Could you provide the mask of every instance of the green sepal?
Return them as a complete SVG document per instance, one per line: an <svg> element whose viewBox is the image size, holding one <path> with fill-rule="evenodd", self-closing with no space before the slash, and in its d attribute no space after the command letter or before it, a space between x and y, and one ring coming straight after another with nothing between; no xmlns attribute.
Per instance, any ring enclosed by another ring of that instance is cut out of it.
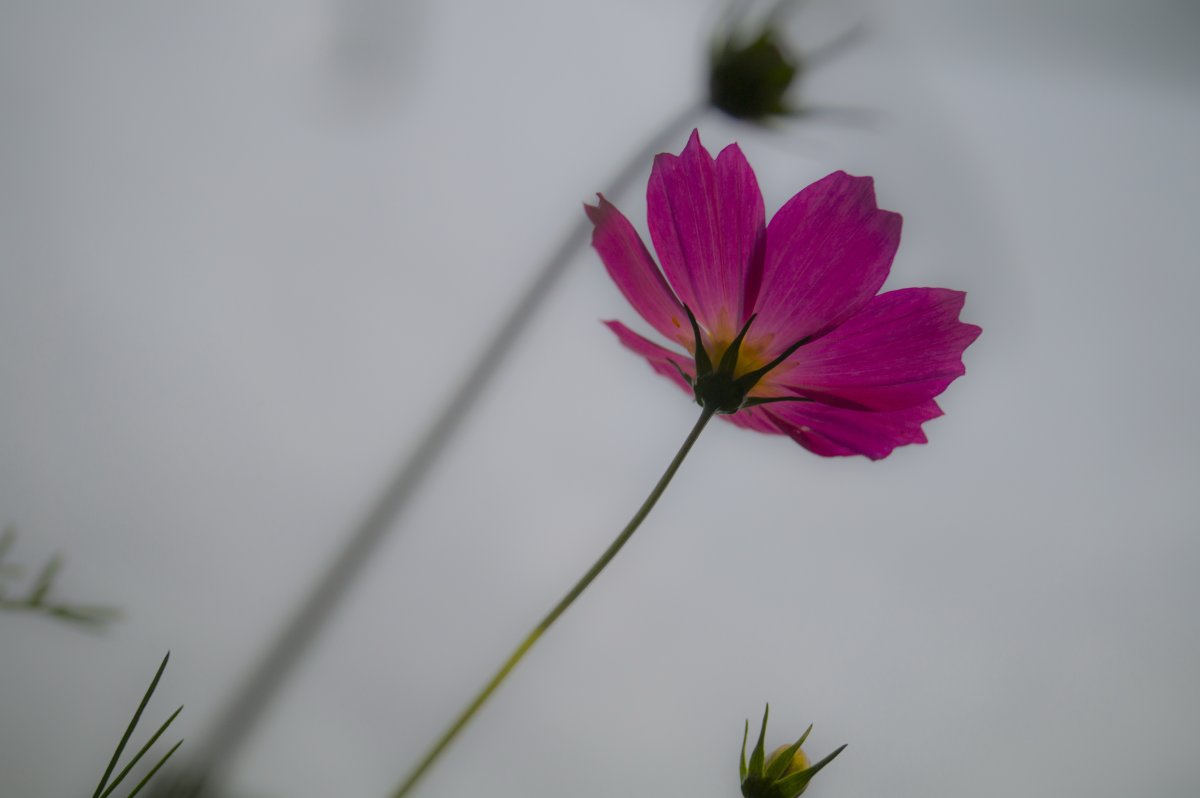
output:
<svg viewBox="0 0 1200 798"><path fill-rule="evenodd" d="M682 367L672 359L668 358L668 362L673 366L689 386L694 386L694 381L692 377L684 371Z"/></svg>
<svg viewBox="0 0 1200 798"><path fill-rule="evenodd" d="M761 378L781 364L799 348L812 340L812 336L807 336L790 346L769 363L753 371L743 375L735 380L735 386L747 394Z"/></svg>
<svg viewBox="0 0 1200 798"><path fill-rule="evenodd" d="M765 709L760 733L755 747L752 753L749 765L749 774L751 778L758 779L762 779L764 775L764 763L765 755L764 751L765 741L765 735L769 714L769 703Z"/></svg>
<svg viewBox="0 0 1200 798"><path fill-rule="evenodd" d="M792 759L796 752L800 749L812 728L811 724L800 739L790 746L772 761L769 765L766 772L766 778L771 781L775 781L782 777L791 763Z"/></svg>
<svg viewBox="0 0 1200 798"><path fill-rule="evenodd" d="M814 765L804 770L791 775L779 781L774 785L779 789L779 794L787 796L798 796L817 773L837 757L847 746L843 744Z"/></svg>
<svg viewBox="0 0 1200 798"><path fill-rule="evenodd" d="M695 349L694 356L697 372L697 379L702 376L712 373L713 369L711 360L704 346L698 322L689 307L685 304L684 309L688 317L694 335L695 343Z"/></svg>
<svg viewBox="0 0 1200 798"><path fill-rule="evenodd" d="M803 397L749 397L741 404L741 410L759 405L766 404L784 402L813 402L813 400Z"/></svg>
<svg viewBox="0 0 1200 798"><path fill-rule="evenodd" d="M739 765L740 780L745 781L747 775L746 752L746 744L748 740L748 733L749 725L747 719L745 724L743 741L741 749L740 766Z"/></svg>
<svg viewBox="0 0 1200 798"><path fill-rule="evenodd" d="M757 314L752 314L736 337L728 346L722 356L721 362L718 368L720 372L732 375L736 367L737 359L741 345L751 325L755 319Z"/></svg>

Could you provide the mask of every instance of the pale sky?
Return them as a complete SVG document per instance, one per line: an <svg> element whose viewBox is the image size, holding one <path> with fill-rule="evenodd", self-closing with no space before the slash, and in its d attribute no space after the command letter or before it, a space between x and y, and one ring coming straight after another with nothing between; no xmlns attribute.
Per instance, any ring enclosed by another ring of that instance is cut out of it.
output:
<svg viewBox="0 0 1200 798"><path fill-rule="evenodd" d="M806 184L836 169L875 176L880 205L905 215L904 237L887 288L936 284L969 292L963 319L984 327L923 446L904 447L882 462L822 459L783 439L712 424L635 540L539 645L414 795L735 796L742 725L772 703L771 746L790 741L812 723L811 756L850 743L807 796L1194 796L1200 720L1200 565L1196 343L1200 336L1194 228L1200 212L1200 14L1183 2L814 2L793 20L795 38L812 48L862 22L859 43L812 70L798 96L831 113L759 130L710 114L698 126L712 151L737 140L755 169L770 213ZM101 635L35 617L0 614L0 792L19 798L90 792L164 650L173 656L141 735L183 702L177 733L198 745L242 675L415 441L511 301L621 163L700 89L703 53L719 4L682 0L305 3L166 5L150 3L3 4L0 18L0 520L21 530L12 559L34 567L56 550L67 555L60 596L121 606L126 616ZM590 250L581 250L517 351L238 759L232 785L247 796L387 796L440 729L626 522L691 427L698 408L614 341L598 320L616 318L645 331ZM644 178L612 199L645 234Z"/></svg>

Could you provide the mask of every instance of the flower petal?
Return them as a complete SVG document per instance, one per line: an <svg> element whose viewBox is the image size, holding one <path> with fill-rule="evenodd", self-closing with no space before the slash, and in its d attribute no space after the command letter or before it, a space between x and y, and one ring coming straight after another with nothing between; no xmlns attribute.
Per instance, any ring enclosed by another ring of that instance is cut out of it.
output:
<svg viewBox="0 0 1200 798"><path fill-rule="evenodd" d="M787 434L773 418L769 415L768 411L758 407L752 407L740 410L732 414L723 414L718 417L737 426L767 434Z"/></svg>
<svg viewBox="0 0 1200 798"><path fill-rule="evenodd" d="M598 195L599 201L596 207L585 205L585 212L594 225L592 243L605 265L608 272L624 296L643 318L666 337L686 345L694 340L683 308L665 280L638 234L626 217L602 196Z"/></svg>
<svg viewBox="0 0 1200 798"><path fill-rule="evenodd" d="M871 177L852 177L843 172L836 172L803 189L777 212L767 227L764 271L757 306L759 316L754 326L758 334L772 333L771 352L778 352L804 338L822 335L858 311L876 294L886 278L900 238L901 216L877 208Z"/></svg>
<svg viewBox="0 0 1200 798"><path fill-rule="evenodd" d="M680 373L680 369L694 377L695 373L694 361L686 355L681 355L652 342L630 330L619 321L604 321L605 325L616 334L621 343L629 349L645 358L656 372L670 379L691 396L694 391Z"/></svg>
<svg viewBox="0 0 1200 798"><path fill-rule="evenodd" d="M982 332L979 327L958 321L966 293L938 288L908 288L876 296L859 312L828 334L800 348L770 376L771 382L787 387L790 391L829 403L873 410L894 410L913 406L937 396L956 378L966 372L961 360L963 350Z"/></svg>
<svg viewBox="0 0 1200 798"><path fill-rule="evenodd" d="M836 407L813 402L783 402L757 408L775 419L782 431L808 450L823 456L864 455L875 461L889 455L899 445L928 442L920 424L943 414L937 404L932 400L904 410L872 412Z"/></svg>
<svg viewBox="0 0 1200 798"><path fill-rule="evenodd" d="M765 237L765 215L762 197L754 174L736 143L725 148L715 161L701 143L695 130L681 155L661 154L656 157L647 191L648 219L651 237L668 280L681 300L692 309L699 322L716 337L728 341L740 329L755 299L761 278Z"/></svg>

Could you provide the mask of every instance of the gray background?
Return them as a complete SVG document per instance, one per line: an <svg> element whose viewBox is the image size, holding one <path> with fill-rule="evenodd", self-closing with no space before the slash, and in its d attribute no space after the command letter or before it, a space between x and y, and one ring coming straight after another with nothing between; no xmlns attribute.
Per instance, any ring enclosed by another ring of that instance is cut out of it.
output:
<svg viewBox="0 0 1200 798"><path fill-rule="evenodd" d="M1188 2L812 3L791 27L806 48L865 22L862 40L812 72L801 92L813 105L854 109L758 130L711 115L699 127L710 149L738 140L758 174L770 213L805 184L837 168L875 176L881 205L905 214L905 237L888 286L942 285L970 292L964 318L984 327L923 446L903 448L883 462L819 459L787 441L714 424L634 542L541 644L421 787L420 795L734 796L742 721L773 703L772 744L816 724L809 751L851 746L811 789L811 796L1194 796L1200 721L1196 366L1200 157L1200 13ZM242 4L3 3L0 23L0 519L22 530L13 558L35 566L56 550L69 555L59 594L120 605L127 617L101 636L39 618L0 614L0 794L13 797L85 795L164 649L174 654L150 717L186 701L179 731L198 741L265 641L399 462L494 324L587 201L657 125L696 93L716 4L679 0L339 3L313 1ZM516 640L602 549L649 489L694 420L695 406L612 340L597 318L636 320L590 251L582 251L515 356L236 765L236 786L251 796L383 796ZM644 230L643 178L613 200Z"/></svg>

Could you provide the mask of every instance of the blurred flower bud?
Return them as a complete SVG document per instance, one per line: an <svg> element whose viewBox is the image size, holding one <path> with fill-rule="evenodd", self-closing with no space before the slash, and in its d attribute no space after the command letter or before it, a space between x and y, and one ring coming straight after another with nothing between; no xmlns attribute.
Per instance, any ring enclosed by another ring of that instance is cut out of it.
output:
<svg viewBox="0 0 1200 798"><path fill-rule="evenodd" d="M747 720L740 763L741 791L744 798L795 798L804 792L813 777L844 750L845 744L839 747L814 765L810 764L809 760L801 748L812 729L811 725L795 743L778 747L769 757L764 755L764 745L769 709L769 705L765 712L758 741L747 764L745 749L749 726Z"/></svg>
<svg viewBox="0 0 1200 798"><path fill-rule="evenodd" d="M789 51L772 22L768 20L757 35L743 33L732 26L725 32L719 33L710 57L709 80L709 101L711 105L738 119L762 122L770 117L793 113L785 101L785 94L801 70L800 57Z"/></svg>

